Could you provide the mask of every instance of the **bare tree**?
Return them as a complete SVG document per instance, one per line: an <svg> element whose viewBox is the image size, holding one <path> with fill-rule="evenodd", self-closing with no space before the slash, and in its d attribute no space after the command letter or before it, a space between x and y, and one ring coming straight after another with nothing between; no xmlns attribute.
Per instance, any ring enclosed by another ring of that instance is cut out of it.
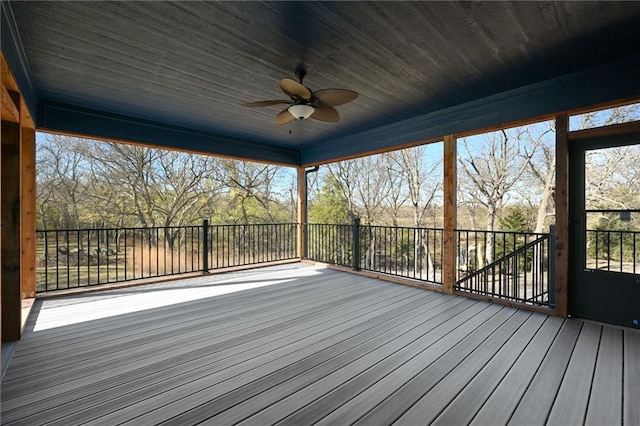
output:
<svg viewBox="0 0 640 426"><path fill-rule="evenodd" d="M521 127L508 130L503 130L485 135L483 139L484 144L478 148L472 149L467 139L462 139L462 146L464 150L464 155L458 158L462 173L462 189L472 199L487 209L486 225L487 235L487 243L485 249L485 262L490 264L493 260L493 232L496 228L497 217L505 202L507 195L519 182L529 165L538 146L537 144L531 145L527 135L527 130Z"/></svg>
<svg viewBox="0 0 640 426"><path fill-rule="evenodd" d="M358 167L355 160L348 160L328 165L327 170L328 174L333 178L340 189L348 205L348 209L352 218L359 217L361 213L355 201L357 189L356 188L359 177L358 171L362 169Z"/></svg>
<svg viewBox="0 0 640 426"><path fill-rule="evenodd" d="M382 223L380 215L383 203L391 190L390 183L386 178L384 171L385 167L384 160L382 156L377 155L364 157L353 161L355 168L355 194L357 198L356 202L363 207L361 207L366 223L371 224L378 224Z"/></svg>
<svg viewBox="0 0 640 426"><path fill-rule="evenodd" d="M636 163L640 150L637 146L628 146L616 147L587 152L585 160L585 192L587 208L631 209L640 207L638 198L639 190L638 178L640 170Z"/></svg>
<svg viewBox="0 0 640 426"><path fill-rule="evenodd" d="M53 223L48 223L47 216L51 219L52 215L45 215L46 209L54 209L58 218L56 226L69 229L77 228L81 225L80 210L80 200L85 191L87 173L86 166L79 148L82 142L80 139L56 135L45 135L47 143L41 144L37 152L37 200L39 205L40 219L44 226L53 225Z"/></svg>
<svg viewBox="0 0 640 426"><path fill-rule="evenodd" d="M380 215L383 210L382 206L390 188L384 172L384 160L381 156L375 155L331 164L328 169L331 177L338 185L347 204L352 218L361 217L369 226L380 222ZM369 242L365 255L365 263L372 269L375 263L375 248L377 240L375 235L372 231L367 238Z"/></svg>
<svg viewBox="0 0 640 426"><path fill-rule="evenodd" d="M404 189L404 175L402 170L398 165L395 157L398 155L396 151L381 154L380 164L382 177L389 183L389 189L384 197L382 208L391 219L391 224L396 227L400 225L400 212L402 208L406 203L408 199L407 193Z"/></svg>
<svg viewBox="0 0 640 426"><path fill-rule="evenodd" d="M441 174L442 168L442 155L434 157L427 155L427 146L423 145L394 152L389 154L390 159L397 169L406 190L407 195L406 199L410 204L413 217L413 227L418 228L424 227L424 216L428 208L433 206L434 201L441 192L443 183ZM416 235L414 242L414 271L434 271L433 257L427 244L426 229L421 229Z"/></svg>
<svg viewBox="0 0 640 426"><path fill-rule="evenodd" d="M293 199L295 179L281 167L220 159L213 157L128 145L86 140L58 135L39 139L38 156L38 205L41 223L46 227L53 225L71 228L96 224L116 226L166 227L196 223L205 218L214 218L224 223L279 222L291 220L295 215L295 203Z"/></svg>
<svg viewBox="0 0 640 426"><path fill-rule="evenodd" d="M638 196L640 191L638 179L640 170L637 161L640 152L640 148L637 144L591 151L586 152L585 165L585 191L587 208L599 208L630 209L640 207ZM640 105L637 104L584 114L580 117L581 126L590 127L597 125L606 126L636 120L640 117Z"/></svg>
<svg viewBox="0 0 640 426"><path fill-rule="evenodd" d="M529 145L536 148L531 159L528 164L528 169L522 178L525 184L521 189L522 198L529 200L530 204L536 211L536 217L533 229L535 233L544 233L549 219L555 216L555 170L556 165L555 146L555 141L552 137L555 133L555 122L549 121L528 127L524 135L528 140Z"/></svg>
<svg viewBox="0 0 640 426"><path fill-rule="evenodd" d="M531 180L527 180L527 194L536 194L537 201L536 205L537 211L534 232L539 233L545 232L549 218L555 217L555 169L556 165L555 148L555 141L550 136L555 134L555 121L551 121L530 126L527 135L530 140L530 145L539 147L529 164ZM617 196L608 183L615 181L617 177L630 173L634 176L626 177L624 186L633 185L637 180L633 174L636 162L632 159L637 157L636 148L626 148L611 150L604 154L600 154L599 164L592 162L593 153L587 154L586 174L588 203L594 204L605 203L623 208L624 202L629 197ZM573 117L572 129L576 130L598 126L604 126L636 120L640 115L640 107L636 104L587 113ZM597 173L594 167L598 168Z"/></svg>
<svg viewBox="0 0 640 426"><path fill-rule="evenodd" d="M243 223L250 223L263 220L265 216L270 223L280 222L283 214L278 214L278 206L280 201L287 198L286 193L290 190L292 182L282 185L283 177L282 170L277 166L228 160L223 160L213 176L221 186L228 189L229 207L230 211L239 211L238 215L233 215L231 219Z"/></svg>

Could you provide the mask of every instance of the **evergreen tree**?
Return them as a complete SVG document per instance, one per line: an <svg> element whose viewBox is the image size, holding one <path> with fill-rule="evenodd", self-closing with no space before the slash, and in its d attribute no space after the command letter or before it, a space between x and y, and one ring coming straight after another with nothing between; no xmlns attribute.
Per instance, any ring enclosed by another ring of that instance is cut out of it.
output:
<svg viewBox="0 0 640 426"><path fill-rule="evenodd" d="M327 175L323 185L313 201L309 205L309 210L308 219L309 223L342 224L349 224L352 220L352 214L349 210L349 205L342 192L338 184L333 177Z"/></svg>

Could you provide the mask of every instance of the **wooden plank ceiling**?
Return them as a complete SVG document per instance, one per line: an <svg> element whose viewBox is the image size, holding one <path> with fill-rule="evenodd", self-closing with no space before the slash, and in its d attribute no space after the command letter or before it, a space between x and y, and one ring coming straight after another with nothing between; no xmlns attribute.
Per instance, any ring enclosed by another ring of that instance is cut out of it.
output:
<svg viewBox="0 0 640 426"><path fill-rule="evenodd" d="M142 142L287 164L309 164L507 122L608 101L640 96L640 84L635 77L640 59L640 2L137 2L27 2L3 2L3 51L31 106L38 104L36 122L39 128ZM249 109L241 106L242 102L286 98L277 85L282 77L292 77L298 64L304 64L309 71L304 83L312 89L345 88L361 93L357 101L338 107L342 119L338 124L307 120L280 126L273 121L282 106Z"/></svg>

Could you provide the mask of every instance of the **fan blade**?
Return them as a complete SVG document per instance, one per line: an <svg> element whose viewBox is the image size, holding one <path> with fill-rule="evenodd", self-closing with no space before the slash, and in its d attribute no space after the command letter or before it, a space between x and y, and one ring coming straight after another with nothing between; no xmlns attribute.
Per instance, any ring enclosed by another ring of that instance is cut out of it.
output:
<svg viewBox="0 0 640 426"><path fill-rule="evenodd" d="M314 92L314 96L323 104L329 106L336 106L344 104L352 101L358 97L358 93L354 91L342 89L323 89Z"/></svg>
<svg viewBox="0 0 640 426"><path fill-rule="evenodd" d="M266 100L264 101L251 102L242 104L242 106L247 107L263 107L275 105L280 104L287 104L290 102L286 100Z"/></svg>
<svg viewBox="0 0 640 426"><path fill-rule="evenodd" d="M288 111L288 108L286 108L283 110L277 115L275 120L277 124L281 125L289 122L294 119L293 115Z"/></svg>
<svg viewBox="0 0 640 426"><path fill-rule="evenodd" d="M338 122L340 118L338 111L334 108L330 106L321 105L321 106L316 107L314 113L310 117L320 121L331 122Z"/></svg>
<svg viewBox="0 0 640 426"><path fill-rule="evenodd" d="M280 82L280 87L283 91L285 93L293 99L300 99L309 100L311 97L311 91L300 83L290 78L283 78Z"/></svg>

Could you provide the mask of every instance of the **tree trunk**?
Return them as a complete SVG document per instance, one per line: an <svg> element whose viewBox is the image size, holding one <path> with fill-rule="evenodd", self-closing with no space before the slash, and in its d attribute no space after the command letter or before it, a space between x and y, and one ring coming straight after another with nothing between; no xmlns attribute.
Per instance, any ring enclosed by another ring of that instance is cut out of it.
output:
<svg viewBox="0 0 640 426"><path fill-rule="evenodd" d="M435 268L433 263L433 259L425 237L427 230L421 230L420 235L420 243L422 252L421 254L425 261L422 264L422 270L426 269L426 277L428 281L430 272L435 276ZM422 279L423 272L421 269L420 274L420 278Z"/></svg>
<svg viewBox="0 0 640 426"><path fill-rule="evenodd" d="M494 203L488 207L486 232L486 238L484 262L483 266L493 263L494 259L494 255L495 236L494 232L495 228L495 223L497 215L497 207Z"/></svg>
<svg viewBox="0 0 640 426"><path fill-rule="evenodd" d="M549 205L553 205L552 201L555 190L555 157L554 157L548 170L545 180L541 201L537 211L536 225L534 231L536 233L541 233L545 232L545 222Z"/></svg>

